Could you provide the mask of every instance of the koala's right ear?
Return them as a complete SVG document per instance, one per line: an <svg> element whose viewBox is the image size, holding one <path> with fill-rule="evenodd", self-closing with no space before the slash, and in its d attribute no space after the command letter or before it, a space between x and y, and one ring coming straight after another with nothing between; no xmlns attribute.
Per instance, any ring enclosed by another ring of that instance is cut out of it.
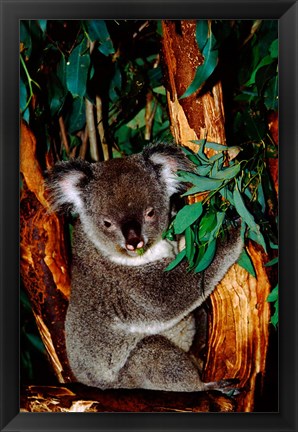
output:
<svg viewBox="0 0 298 432"><path fill-rule="evenodd" d="M83 187L93 178L93 171L90 163L79 159L77 160L72 160L65 162L61 162L57 164L50 170L46 174L45 184L50 196L50 203L53 211L64 210L71 208L78 214L83 207L82 192Z"/></svg>

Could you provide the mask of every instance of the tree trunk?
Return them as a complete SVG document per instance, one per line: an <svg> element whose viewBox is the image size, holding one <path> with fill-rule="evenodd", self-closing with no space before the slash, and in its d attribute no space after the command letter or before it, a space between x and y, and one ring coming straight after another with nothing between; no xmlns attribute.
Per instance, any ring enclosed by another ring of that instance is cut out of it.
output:
<svg viewBox="0 0 298 432"><path fill-rule="evenodd" d="M237 397L236 411L250 411L254 410L255 391L262 391L256 384L262 381L265 373L269 334L268 329L270 314L269 306L266 299L270 291L270 284L264 267L265 255L256 244L251 243L246 247L255 267L257 278L253 277L237 264L233 266L210 297L211 311L209 318L208 350L202 378L207 382L228 378L238 378L240 382L239 387L244 389ZM207 138L208 141L226 144L223 101L221 82L217 82L210 88L201 93L197 92L183 99L179 99L192 82L197 66L202 64L204 60L197 44L195 35L196 27L196 21L163 21L163 54L166 73L167 96L171 123L171 129L176 142L191 148L196 151L198 147L189 141ZM212 150L208 150L208 156L212 155Z"/></svg>

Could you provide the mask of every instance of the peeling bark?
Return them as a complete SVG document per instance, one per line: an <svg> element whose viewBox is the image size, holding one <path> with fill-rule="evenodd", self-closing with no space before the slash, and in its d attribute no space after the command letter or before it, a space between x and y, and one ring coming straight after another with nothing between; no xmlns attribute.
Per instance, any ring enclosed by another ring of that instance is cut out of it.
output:
<svg viewBox="0 0 298 432"><path fill-rule="evenodd" d="M20 145L21 161L21 171L23 183L20 206L20 236L21 240L20 249L20 267L22 282L31 302L37 325L57 378L61 382L71 381L71 372L68 365L65 348L64 323L70 290L70 282L68 254L64 232L63 220L49 210L50 208L45 194L42 171L36 157L36 140L32 133L23 122L21 128L21 141Z"/></svg>

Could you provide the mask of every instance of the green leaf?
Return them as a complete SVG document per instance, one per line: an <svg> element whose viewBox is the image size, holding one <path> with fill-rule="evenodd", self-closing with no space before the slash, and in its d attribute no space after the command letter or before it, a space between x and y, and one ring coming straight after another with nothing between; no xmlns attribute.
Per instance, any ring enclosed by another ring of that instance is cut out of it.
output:
<svg viewBox="0 0 298 432"><path fill-rule="evenodd" d="M28 21L24 20L21 20L20 23L20 42L23 43L25 50L25 57L29 57L31 56L32 48L32 40L31 35L28 28Z"/></svg>
<svg viewBox="0 0 298 432"><path fill-rule="evenodd" d="M53 116L58 115L63 106L66 98L67 93L67 89L65 88L64 87L59 79L56 75L57 74L51 73L53 74L48 75L47 85L48 91L48 97L51 114Z"/></svg>
<svg viewBox="0 0 298 432"><path fill-rule="evenodd" d="M122 82L122 77L120 68L118 64L115 64L115 70L114 75L111 81L109 93L110 98L112 102L114 102L119 99L119 95L121 90Z"/></svg>
<svg viewBox="0 0 298 432"><path fill-rule="evenodd" d="M262 68L262 67L270 64L274 61L271 56L267 55L269 56L264 57L257 66L255 70L253 72L250 79L243 85L246 87L247 87L255 83L256 81L256 75L260 68Z"/></svg>
<svg viewBox="0 0 298 432"><path fill-rule="evenodd" d="M204 215L200 221L199 228L199 239L200 241L204 241L209 240L210 236L210 234L217 225L217 221L216 214L210 211Z"/></svg>
<svg viewBox="0 0 298 432"><path fill-rule="evenodd" d="M87 43L86 39L84 39L78 46L74 48L70 55L67 63L66 74L66 79L67 87L70 92L74 97L79 96L84 97L86 92L86 88L87 82L88 72L90 64L90 56L89 51L86 51L87 47Z"/></svg>
<svg viewBox="0 0 298 432"><path fill-rule="evenodd" d="M176 267L185 257L186 255L186 251L184 248L182 251L178 253L175 259L166 267L164 271L169 271Z"/></svg>
<svg viewBox="0 0 298 432"><path fill-rule="evenodd" d="M249 238L262 246L265 252L267 253L267 250L265 241L263 235L262 236L261 232L257 232L250 230L248 232L248 238Z"/></svg>
<svg viewBox="0 0 298 432"><path fill-rule="evenodd" d="M203 257L199 262L199 263L195 269L194 272L196 273L204 271L211 263L212 262L215 255L216 249L216 239L212 239L209 243L206 251Z"/></svg>
<svg viewBox="0 0 298 432"><path fill-rule="evenodd" d="M266 266L264 267L269 267L275 265L276 263L277 265L279 260L278 257L277 257L273 259L264 265Z"/></svg>
<svg viewBox="0 0 298 432"><path fill-rule="evenodd" d="M45 348L43 342L42 344L42 340L37 336L33 334L29 333L26 334L26 335L29 340L35 348L39 351L43 353L45 352Z"/></svg>
<svg viewBox="0 0 298 432"><path fill-rule="evenodd" d="M278 283L268 296L267 298L267 302L274 302L278 300Z"/></svg>
<svg viewBox="0 0 298 432"><path fill-rule="evenodd" d="M45 19L41 19L37 21L39 22L38 23L43 33L47 32L46 31L47 25L47 20Z"/></svg>
<svg viewBox="0 0 298 432"><path fill-rule="evenodd" d="M234 206L235 206L232 192L229 190L227 186L223 188L219 191L223 198L229 201L229 203L233 205Z"/></svg>
<svg viewBox="0 0 298 432"><path fill-rule="evenodd" d="M271 44L269 50L270 54L272 58L277 58L278 56L278 49L279 47L278 38L274 40Z"/></svg>
<svg viewBox="0 0 298 432"><path fill-rule="evenodd" d="M212 178L225 180L230 179L236 176L239 172L241 167L240 164L235 164L235 165L225 168L217 172L216 174L212 175Z"/></svg>
<svg viewBox="0 0 298 432"><path fill-rule="evenodd" d="M207 42L208 38L208 20L200 20L197 22L196 31L196 40L201 53L204 48Z"/></svg>
<svg viewBox="0 0 298 432"><path fill-rule="evenodd" d="M166 90L164 86L163 85L159 85L161 86L158 86L154 88L153 87L153 92L158 93L156 94L166 95Z"/></svg>
<svg viewBox="0 0 298 432"><path fill-rule="evenodd" d="M245 205L242 197L239 191L237 185L234 190L233 196L235 207L238 213L243 219L251 230L256 231L254 232L259 232L260 228L259 227L254 220L253 216L250 214Z"/></svg>
<svg viewBox="0 0 298 432"><path fill-rule="evenodd" d="M196 168L196 171L198 175L203 176L203 177L208 175L209 174L211 170L211 166L210 164L206 165L205 165L206 164L202 165Z"/></svg>
<svg viewBox="0 0 298 432"><path fill-rule="evenodd" d="M193 264L193 260L195 251L194 240L195 236L193 231L190 226L185 229L185 242L186 248L185 246L186 252L186 257L191 267Z"/></svg>
<svg viewBox="0 0 298 432"><path fill-rule="evenodd" d="M237 262L241 267L242 267L250 274L254 277L256 277L256 274L251 260L245 249L244 249L239 258Z"/></svg>
<svg viewBox="0 0 298 432"><path fill-rule="evenodd" d="M258 93L260 96L266 84L270 79L276 75L276 70L277 66L275 62L274 62L259 69L256 75L256 84L258 91Z"/></svg>
<svg viewBox="0 0 298 432"><path fill-rule="evenodd" d="M98 48L100 52L106 56L111 55L109 54L114 54L115 52L112 41L105 22L104 20L91 20L86 22L88 34L90 38L92 41L96 41L96 40L100 42L99 48Z"/></svg>
<svg viewBox="0 0 298 432"><path fill-rule="evenodd" d="M79 96L78 96L73 99L73 100L71 108L69 111L65 120L68 131L71 134L80 130L83 129L84 126L86 122L85 99Z"/></svg>
<svg viewBox="0 0 298 432"><path fill-rule="evenodd" d="M200 192L214 190L220 187L223 183L223 181L218 179L213 179L206 177L201 176L194 173L190 173L179 171L177 173L181 179L182 182L189 182L196 186L196 192ZM182 195L184 196L188 194L189 193Z"/></svg>
<svg viewBox="0 0 298 432"><path fill-rule="evenodd" d="M174 220L173 225L175 234L180 234L184 232L187 227L188 227L198 219L202 213L203 209L201 201L190 205L185 205L177 214Z"/></svg>
<svg viewBox="0 0 298 432"><path fill-rule="evenodd" d="M67 65L65 57L62 53L61 56L60 60L57 65L57 68L56 73L62 85L66 88L67 88L66 79L67 69Z"/></svg>
<svg viewBox="0 0 298 432"><path fill-rule="evenodd" d="M277 300L274 305L275 311L272 317L271 316L271 320L270 322L276 327L278 323L279 319L279 304Z"/></svg>
<svg viewBox="0 0 298 432"><path fill-rule="evenodd" d="M140 110L132 120L127 123L127 127L131 128L132 129L139 129L145 126L146 122L145 117L146 112L145 108L144 108Z"/></svg>
<svg viewBox="0 0 298 432"><path fill-rule="evenodd" d="M278 74L275 75L277 76L272 77L268 82L268 83L264 92L264 103L267 109L270 110L277 111L278 109Z"/></svg>
<svg viewBox="0 0 298 432"><path fill-rule="evenodd" d="M184 93L179 99L182 99L189 96L199 89L206 80L210 77L214 70L217 64L218 56L218 51L214 49L215 39L212 33L211 33L209 38L202 51L202 55L204 56L204 63L198 66L196 72L194 79L188 88Z"/></svg>

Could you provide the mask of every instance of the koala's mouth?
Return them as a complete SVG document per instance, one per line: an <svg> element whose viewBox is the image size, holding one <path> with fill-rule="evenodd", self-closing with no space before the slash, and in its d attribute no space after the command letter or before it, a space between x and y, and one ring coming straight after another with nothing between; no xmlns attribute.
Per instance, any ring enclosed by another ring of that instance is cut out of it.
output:
<svg viewBox="0 0 298 432"><path fill-rule="evenodd" d="M117 249L120 254L126 256L133 257L133 258L144 255L150 248L152 244L151 242L147 242L147 244L145 244L141 247L140 248L136 248L133 250L131 250L124 246L119 246Z"/></svg>

